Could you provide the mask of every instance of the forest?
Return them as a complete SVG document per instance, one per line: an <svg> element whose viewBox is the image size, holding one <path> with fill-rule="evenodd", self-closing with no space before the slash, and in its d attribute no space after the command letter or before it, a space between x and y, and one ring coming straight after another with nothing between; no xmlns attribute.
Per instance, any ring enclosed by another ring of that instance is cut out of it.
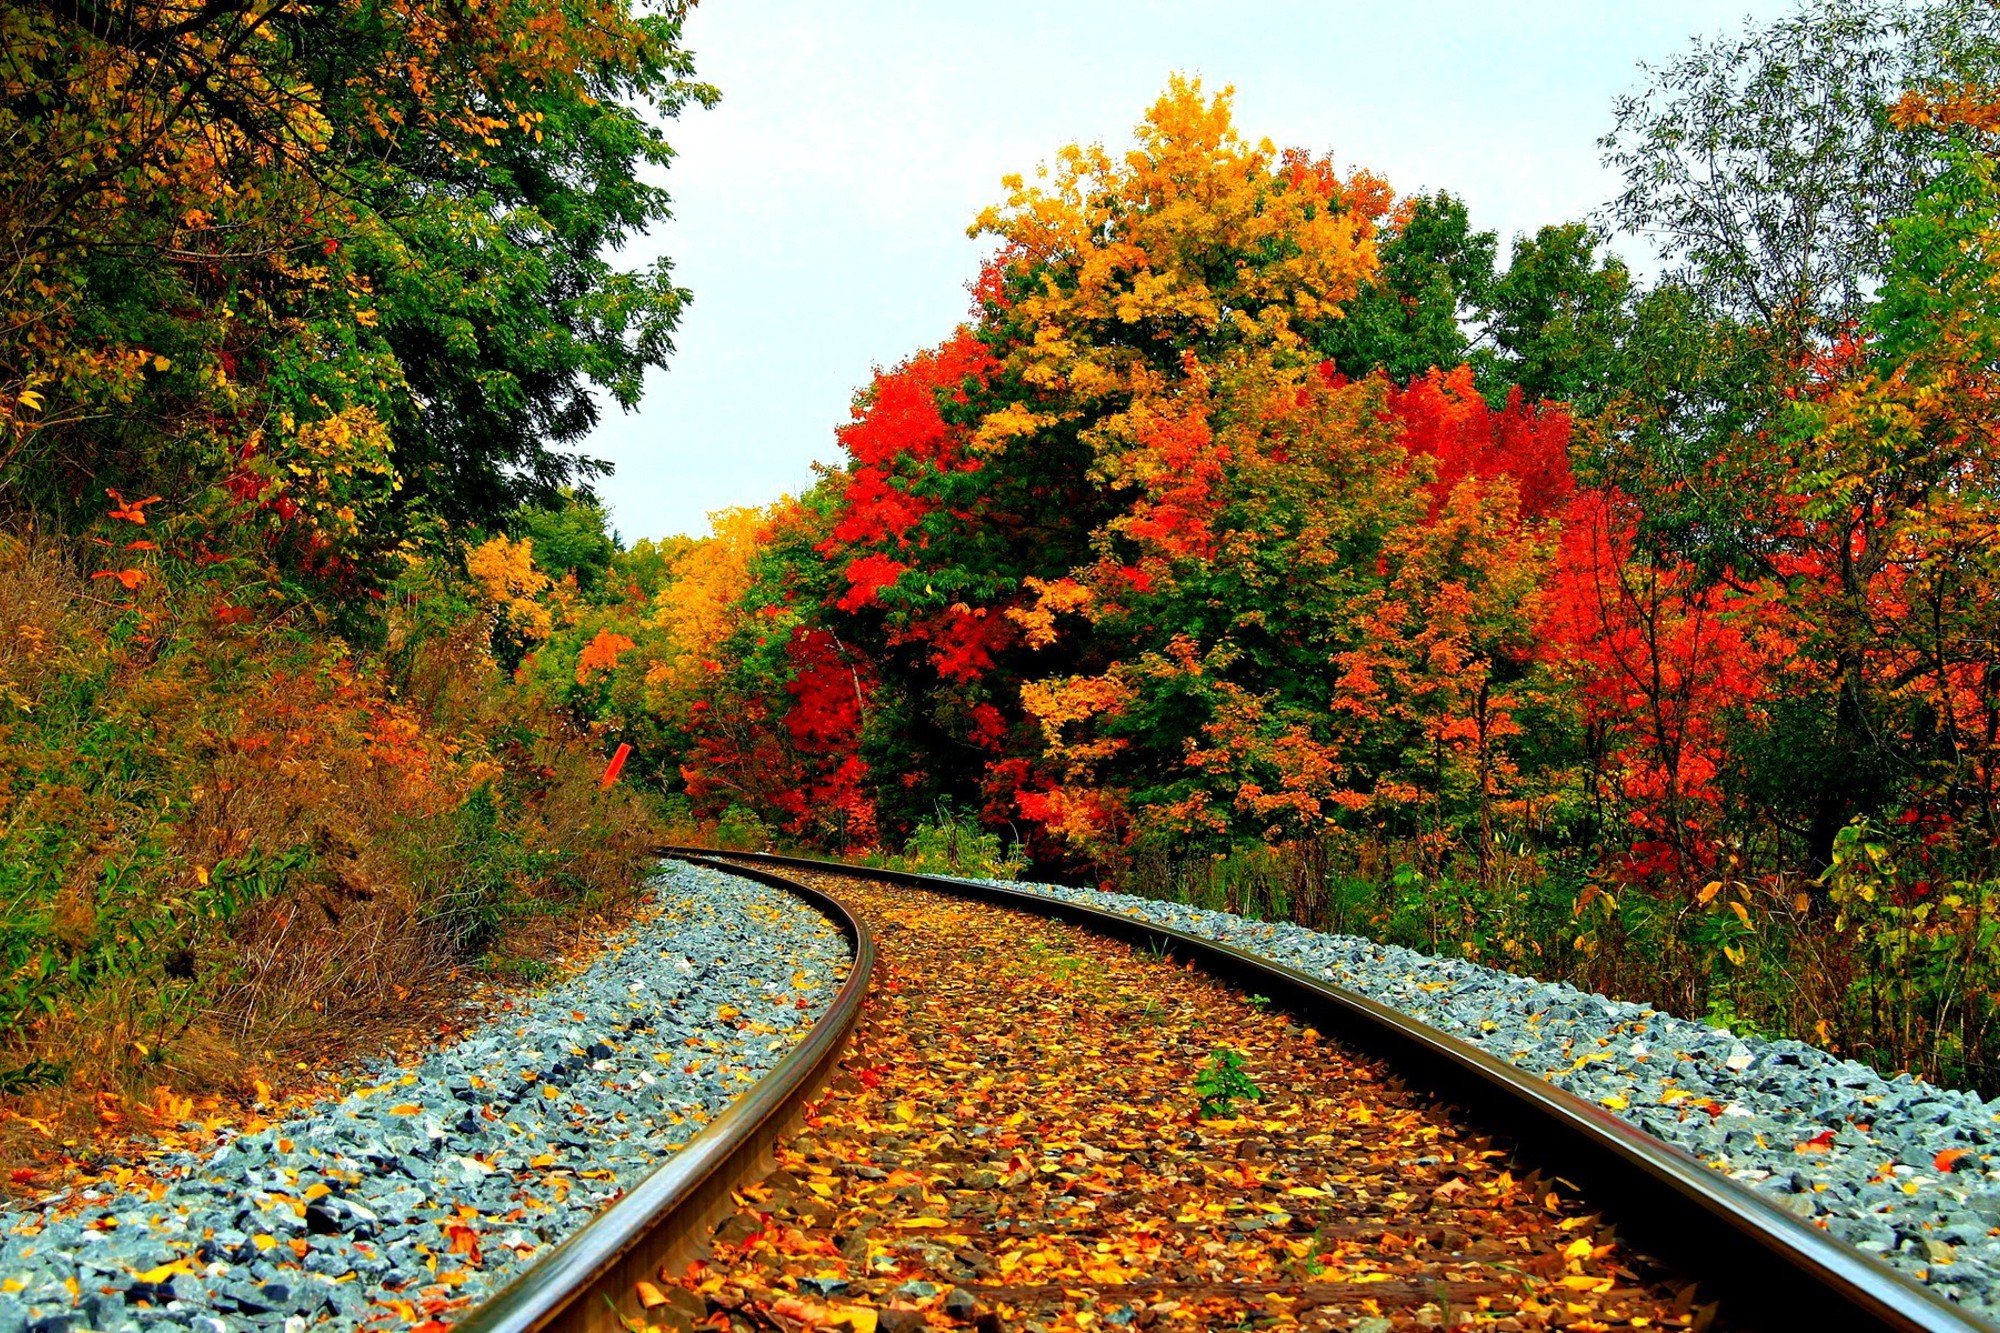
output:
<svg viewBox="0 0 2000 1333"><path fill-rule="evenodd" d="M708 535L627 542L610 529L584 436L668 360L687 294L667 266L620 268L617 247L668 216L666 124L717 99L682 42L683 11L602 0L340 4L42 0L0 10L0 241L0 1031L1 1132L49 1136L245 1070L271 1079L328 1034L396 1030L467 970L532 976L546 938L621 902L661 838L819 850L973 874L1101 884L1457 954L1989 1090L2000 1081L2000 186L2000 19L1988 4L1809 0L1773 27L1697 41L1612 107L1600 145L1623 186L1600 212L1502 241L1450 191L1411 192L1318 146L1279 148L1236 127L1230 91L1173 75L1126 145L1077 144L1004 183L970 230L984 248L963 324L859 386L832 465L796 498L718 514Z"/></svg>
<svg viewBox="0 0 2000 1333"><path fill-rule="evenodd" d="M1615 108L1602 148L1625 185L1598 221L1554 222L1503 247L1450 192L1403 194L1372 172L1245 137L1226 92L1175 77L1122 150L1079 144L1005 186L972 231L991 245L962 327L874 376L837 432L843 459L795 500L718 515L707 538L624 557L618 597L529 648L524 671L628 740L681 819L722 842L886 854L968 871L1098 883L1454 953L1992 1089L2000 1075L2000 804L2000 479L1994 434L1998 28L1989 7L1808 5L1772 29L1698 43ZM1656 245L1661 275L1642 282L1614 247Z"/></svg>

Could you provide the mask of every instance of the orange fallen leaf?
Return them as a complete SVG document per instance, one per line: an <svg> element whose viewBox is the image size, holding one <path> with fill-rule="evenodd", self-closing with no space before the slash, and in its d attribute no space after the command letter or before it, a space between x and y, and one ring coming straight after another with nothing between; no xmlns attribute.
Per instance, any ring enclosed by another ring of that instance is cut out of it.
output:
<svg viewBox="0 0 2000 1333"><path fill-rule="evenodd" d="M114 508L106 515L113 520L130 522L142 526L147 524L145 508L162 500L161 496L155 495L139 500L128 502L117 489L106 488L106 494L114 503Z"/></svg>

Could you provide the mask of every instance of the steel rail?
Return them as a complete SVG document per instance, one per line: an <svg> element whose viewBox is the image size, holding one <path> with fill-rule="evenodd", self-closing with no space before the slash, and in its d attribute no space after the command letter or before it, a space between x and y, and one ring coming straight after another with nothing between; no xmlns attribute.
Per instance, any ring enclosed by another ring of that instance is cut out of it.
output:
<svg viewBox="0 0 2000 1333"><path fill-rule="evenodd" d="M1995 1333L1995 1328L1894 1269L1822 1231L1687 1153L1559 1087L1366 996L1242 950L1173 928L1069 901L978 882L792 856L667 846L662 853L751 872L758 866L778 866L875 880L972 899L1057 919L1191 960L1218 977L1265 996L1351 1046L1382 1056L1409 1085L1435 1094L1518 1144L1523 1159L1579 1188L1623 1233L1687 1271L1733 1326L1774 1330L1883 1330L1898 1333Z"/></svg>
<svg viewBox="0 0 2000 1333"><path fill-rule="evenodd" d="M831 919L848 939L853 954L850 969L827 1009L797 1046L676 1153L603 1212L453 1324L457 1333L521 1333L550 1328L608 1333L645 1324L636 1284L656 1281L660 1268L692 1257L692 1247L729 1204L731 1191L768 1166L772 1147L830 1075L855 1027L874 966L875 952L869 927L830 894L758 868L733 865L718 868L791 892Z"/></svg>

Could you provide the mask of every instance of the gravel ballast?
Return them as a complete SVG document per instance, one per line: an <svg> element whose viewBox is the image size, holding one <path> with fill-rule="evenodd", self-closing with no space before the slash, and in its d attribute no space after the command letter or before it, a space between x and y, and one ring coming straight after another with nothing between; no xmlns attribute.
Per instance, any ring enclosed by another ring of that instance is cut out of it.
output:
<svg viewBox="0 0 2000 1333"><path fill-rule="evenodd" d="M824 1011L852 959L846 941L822 915L789 894L720 872L677 864L664 867L652 887L653 907L629 940L564 981L492 1015L470 1035L409 1065L383 1064L366 1071L367 1085L307 1115L236 1137L208 1155L171 1155L146 1163L155 1190L120 1193L105 1184L0 1213L0 1333L189 1328L205 1330L412 1325L455 1316L576 1229L659 1164L784 1055Z"/></svg>
<svg viewBox="0 0 2000 1333"><path fill-rule="evenodd" d="M1892 1078L1799 1041L1744 1038L1647 1007L1397 946L1140 897L1064 886L988 881L1162 924L1236 947L1363 994L1566 1088L1771 1196L1774 1202L1911 1274L1985 1318L2000 1321L2000 1131L2000 1104L1901 1075Z"/></svg>

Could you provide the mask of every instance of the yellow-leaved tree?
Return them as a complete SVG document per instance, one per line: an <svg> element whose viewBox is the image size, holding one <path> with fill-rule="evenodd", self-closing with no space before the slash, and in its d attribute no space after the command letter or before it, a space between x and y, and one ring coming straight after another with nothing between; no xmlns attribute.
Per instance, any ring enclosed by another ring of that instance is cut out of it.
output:
<svg viewBox="0 0 2000 1333"><path fill-rule="evenodd" d="M1149 440L1188 415L1180 397L1191 370L1208 377L1244 359L1271 359L1303 372L1321 359L1310 344L1313 327L1336 317L1376 268L1375 229L1388 204L1387 187L1364 173L1342 181L1329 161L1246 141L1232 124L1232 90L1206 97L1199 80L1175 76L1138 128L1138 145L1117 159L1100 145L1070 145L1031 182L1018 175L1006 177L1007 201L982 213L972 232L997 237L1002 247L989 313L999 317L1006 336L1004 365L1034 392L989 410L978 427L975 449L990 451L1059 423L1085 426L1109 483L1143 485L1154 480Z"/></svg>
<svg viewBox="0 0 2000 1333"><path fill-rule="evenodd" d="M750 564L774 510L735 506L710 514L711 533L678 558L670 567L670 579L657 596L651 624L665 636L662 655L648 673L648 685L675 697L690 697L713 670L722 643L740 621L739 603L750 584Z"/></svg>

